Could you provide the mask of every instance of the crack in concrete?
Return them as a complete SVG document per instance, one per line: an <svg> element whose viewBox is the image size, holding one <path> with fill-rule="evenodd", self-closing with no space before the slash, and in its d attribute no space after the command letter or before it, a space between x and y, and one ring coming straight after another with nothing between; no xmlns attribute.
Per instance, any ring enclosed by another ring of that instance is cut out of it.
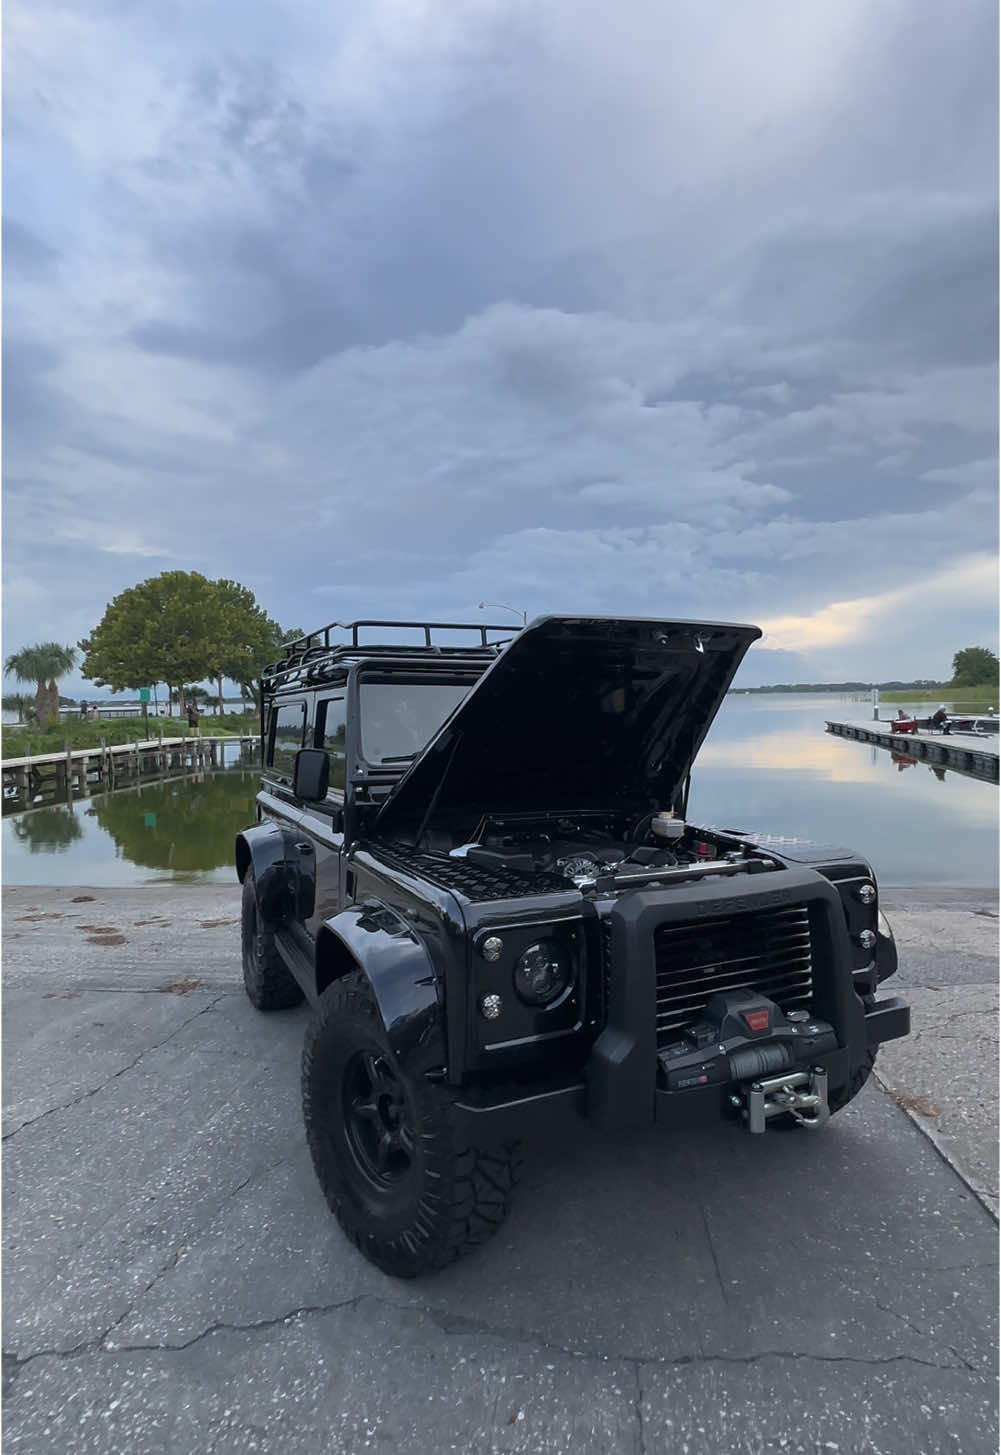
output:
<svg viewBox="0 0 1001 1455"><path fill-rule="evenodd" d="M725 1305L729 1305L729 1299L722 1274L716 1247L712 1235L709 1223L708 1214L705 1204L700 1202L700 1210L706 1238L723 1300Z"/></svg>
<svg viewBox="0 0 1001 1455"><path fill-rule="evenodd" d="M362 1294L323 1305L302 1305L274 1316L242 1323L217 1321L181 1343L153 1342L107 1346L106 1341L119 1321L103 1334L66 1349L43 1349L22 1357L4 1350L3 1357L13 1380L30 1364L41 1358L72 1359L91 1353L115 1356L137 1353L177 1353L186 1351L219 1333L255 1333L290 1324L299 1319L357 1308L367 1302L391 1311L423 1318L446 1336L480 1335L510 1345L523 1345L574 1360L633 1367L637 1373L637 1400L642 1399L641 1369L648 1367L668 1369L714 1365L750 1366L769 1359L822 1364L845 1364L871 1368L903 1363L940 1371L960 1369L975 1374L979 1371L950 1346L946 1346L958 1363L943 1363L909 1354L896 1354L874 1357L851 1355L827 1355L811 1352L770 1349L744 1355L702 1353L671 1356L590 1353L566 1347L520 1330L494 1328L487 1323L416 1305L401 1305L375 1294ZM642 1433L642 1412L637 1404L637 1414Z"/></svg>
<svg viewBox="0 0 1001 1455"><path fill-rule="evenodd" d="M89 982L83 983L66 982L65 989L75 991L79 996L92 993L101 994L119 994L164 995L162 988L155 986L100 985ZM228 997L235 998L242 995L241 991L227 990L218 995L220 1000ZM215 987L202 982L199 987L202 990L211 990ZM38 988L24 984L10 987L16 989ZM183 972L179 969L175 971L166 970L166 974L179 974Z"/></svg>
<svg viewBox="0 0 1001 1455"><path fill-rule="evenodd" d="M639 1446L640 1455L646 1455L645 1426L643 1412L643 1405L644 1393L642 1385L642 1371L641 1366L637 1364L634 1369L636 1381L636 1394L634 1402L634 1409L638 1428Z"/></svg>
<svg viewBox="0 0 1001 1455"><path fill-rule="evenodd" d="M144 1289L137 1294L123 1314L98 1338L104 1345L110 1337L136 1310L139 1304L153 1289L160 1280L176 1268L188 1245L181 1245L167 1260ZM251 1183L259 1178L265 1177L284 1163L289 1161L298 1154L296 1150L283 1155L266 1166L252 1170L244 1180L224 1195L205 1222L202 1229L207 1228L218 1216L222 1209Z"/></svg>
<svg viewBox="0 0 1001 1455"><path fill-rule="evenodd" d="M52 1115L72 1108L97 1095L113 1082L136 1067L145 1056L160 1048L182 1032L185 1028L203 1015L211 1011L230 991L217 996L208 1004L184 1020L159 1042L143 1048L131 1062L108 1077L98 1086L86 1091L66 1102L50 1108L36 1116L24 1122L13 1131L3 1135L2 1140L5 1144L25 1130Z"/></svg>
<svg viewBox="0 0 1001 1455"><path fill-rule="evenodd" d="M905 1315L874 1298L873 1301L876 1307L902 1322L907 1327L921 1338L930 1339L932 1336L929 1331L921 1328ZM977 1367L968 1360L952 1345L946 1345L947 1350L954 1355L960 1366L972 1373L978 1372Z"/></svg>

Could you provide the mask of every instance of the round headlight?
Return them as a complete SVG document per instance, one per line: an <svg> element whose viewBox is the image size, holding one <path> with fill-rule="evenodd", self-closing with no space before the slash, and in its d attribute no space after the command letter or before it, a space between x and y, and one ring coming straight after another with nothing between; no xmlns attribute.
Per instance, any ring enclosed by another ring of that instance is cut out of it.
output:
<svg viewBox="0 0 1001 1455"><path fill-rule="evenodd" d="M519 997L527 1004L541 1006L551 1004L565 992L571 982L572 968L570 956L564 948L552 939L543 939L531 945L520 955L513 972L514 987Z"/></svg>

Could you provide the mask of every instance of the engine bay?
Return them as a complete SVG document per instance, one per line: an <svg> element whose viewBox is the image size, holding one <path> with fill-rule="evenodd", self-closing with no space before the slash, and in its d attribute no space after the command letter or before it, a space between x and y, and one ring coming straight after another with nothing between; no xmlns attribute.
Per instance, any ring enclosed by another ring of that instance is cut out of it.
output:
<svg viewBox="0 0 1001 1455"><path fill-rule="evenodd" d="M450 857L467 859L471 864L521 873L528 877L541 872L560 875L581 889L608 888L708 873L758 871L778 867L774 860L751 844L721 831L697 828L656 809L631 823L593 814L543 819L484 817L471 840L448 850Z"/></svg>

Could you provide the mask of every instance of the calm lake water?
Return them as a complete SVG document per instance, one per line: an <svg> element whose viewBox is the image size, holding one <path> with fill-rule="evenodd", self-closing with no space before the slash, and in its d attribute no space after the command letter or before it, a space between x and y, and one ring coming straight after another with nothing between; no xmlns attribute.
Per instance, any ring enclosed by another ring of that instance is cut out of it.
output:
<svg viewBox="0 0 1001 1455"><path fill-rule="evenodd" d="M885 885L996 887L998 880L998 786L924 765L897 765L887 751L834 737L824 731L825 719L870 721L870 704L822 694L728 696L697 761L688 813L692 821L851 845L867 856ZM232 768L225 772L160 782L6 816L2 828L4 882L15 884L131 885L171 880L235 883L232 842L238 829L253 821L257 774Z"/></svg>

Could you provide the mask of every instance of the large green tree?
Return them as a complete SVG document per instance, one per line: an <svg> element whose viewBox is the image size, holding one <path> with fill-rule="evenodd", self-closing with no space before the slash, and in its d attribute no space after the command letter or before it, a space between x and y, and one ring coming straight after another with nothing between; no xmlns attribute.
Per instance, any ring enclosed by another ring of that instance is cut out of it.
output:
<svg viewBox="0 0 1001 1455"><path fill-rule="evenodd" d="M162 681L168 686L168 712L170 708L171 689L185 682L203 680L211 669L213 650L213 616L212 583L198 572L169 571L124 590L110 602L99 625L79 645L84 654L82 675L114 690L135 689Z"/></svg>
<svg viewBox="0 0 1001 1455"><path fill-rule="evenodd" d="M982 685L997 685L999 678L999 660L997 654L984 647L968 647L957 652L953 659L953 674L952 685L958 687L970 687Z"/></svg>
<svg viewBox="0 0 1001 1455"><path fill-rule="evenodd" d="M278 655L278 645L288 637L258 604L252 592L238 582L223 578L213 583L215 594L217 629L215 654L210 675L217 685L219 713L223 711L222 683L224 678L237 682L242 694L246 688L254 695L262 669Z"/></svg>
<svg viewBox="0 0 1001 1455"><path fill-rule="evenodd" d="M168 711L175 692L181 694L184 685L213 679L222 711L222 682L225 677L253 690L262 668L277 655L277 644L288 637L260 606L249 589L230 579L210 580L198 572L172 571L147 580L119 594L107 607L101 622L80 646L84 653L83 676L117 690L134 689L160 682L167 684Z"/></svg>
<svg viewBox="0 0 1001 1455"><path fill-rule="evenodd" d="M76 653L73 647L53 642L32 644L9 656L4 663L4 675L10 675L20 682L34 682L36 686L35 712L39 722L43 727L59 721L58 679L73 669L76 662Z"/></svg>
<svg viewBox="0 0 1001 1455"><path fill-rule="evenodd" d="M284 629L272 620L257 642L247 647L237 660L231 662L226 674L239 685L242 697L252 702L256 710L260 708L260 679L265 667L275 662L280 657L282 644L304 634L299 628Z"/></svg>

